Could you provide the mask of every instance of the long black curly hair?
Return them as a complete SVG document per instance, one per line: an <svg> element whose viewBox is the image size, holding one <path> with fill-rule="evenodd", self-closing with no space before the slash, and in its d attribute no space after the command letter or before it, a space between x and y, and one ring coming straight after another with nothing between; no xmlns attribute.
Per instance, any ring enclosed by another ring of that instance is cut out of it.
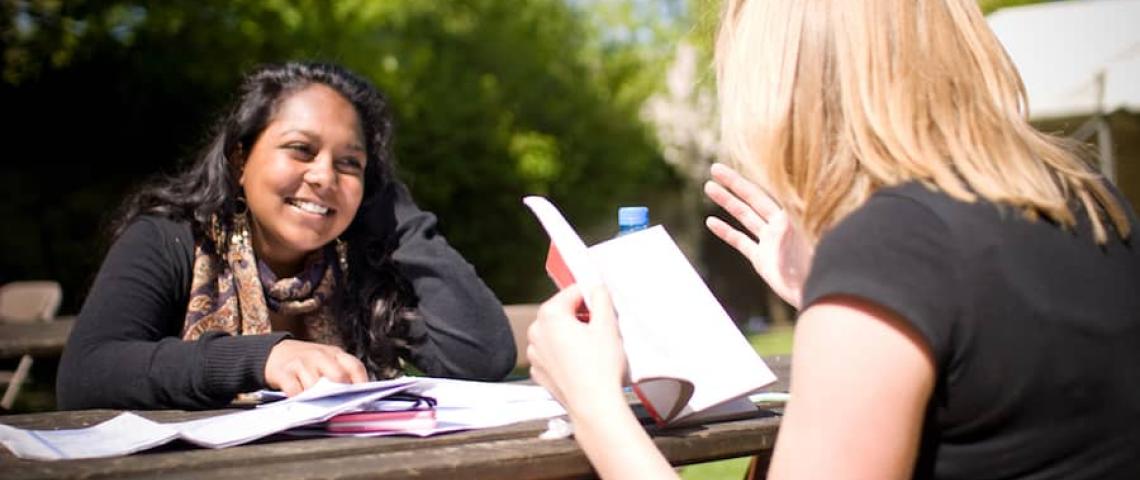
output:
<svg viewBox="0 0 1140 480"><path fill-rule="evenodd" d="M238 100L215 125L208 142L186 171L152 181L127 199L113 228L113 237L118 237L128 225L140 215L157 215L191 223L196 239L212 239L212 220L217 216L220 238L229 238L241 190L238 180L245 161L241 152L250 152L259 136L271 121L282 102L292 94L314 84L322 84L335 90L354 106L364 132L367 160L363 200L355 218L341 237L347 243L349 268L344 282L339 286L334 303L336 323L346 350L360 358L373 375L386 379L400 372L399 357L406 357L408 345L417 340L409 338L409 324L419 318L410 284L400 274L390 259L397 242L391 223L382 217L391 215L393 164L391 149L393 126L387 100L367 81L339 66L315 63L286 63L259 67L244 78ZM218 242L213 247L224 256L228 242Z"/></svg>

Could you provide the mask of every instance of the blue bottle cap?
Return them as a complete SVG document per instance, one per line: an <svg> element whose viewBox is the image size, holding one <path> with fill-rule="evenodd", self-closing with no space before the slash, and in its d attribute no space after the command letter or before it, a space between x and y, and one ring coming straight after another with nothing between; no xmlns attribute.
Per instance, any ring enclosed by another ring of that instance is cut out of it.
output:
<svg viewBox="0 0 1140 480"><path fill-rule="evenodd" d="M628 207L620 207L618 211L618 220L619 228L640 227L647 227L649 222L649 215L648 208L644 206L630 206Z"/></svg>

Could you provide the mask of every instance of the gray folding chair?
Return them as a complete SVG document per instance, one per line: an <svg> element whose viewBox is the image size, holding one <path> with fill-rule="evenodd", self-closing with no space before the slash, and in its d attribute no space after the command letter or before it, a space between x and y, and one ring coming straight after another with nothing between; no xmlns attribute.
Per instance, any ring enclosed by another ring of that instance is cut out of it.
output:
<svg viewBox="0 0 1140 480"><path fill-rule="evenodd" d="M23 323L46 322L54 319L62 298L62 291L59 283L52 281L19 281L0 285L0 323ZM31 355L23 354L15 370L0 370L0 384L8 384L0 402L0 407L7 410L11 408L20 389L27 377L33 362Z"/></svg>

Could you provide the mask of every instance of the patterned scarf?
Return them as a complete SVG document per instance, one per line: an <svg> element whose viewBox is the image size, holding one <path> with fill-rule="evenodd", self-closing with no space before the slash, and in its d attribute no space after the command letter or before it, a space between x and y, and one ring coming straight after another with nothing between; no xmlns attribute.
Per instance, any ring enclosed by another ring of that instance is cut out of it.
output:
<svg viewBox="0 0 1140 480"><path fill-rule="evenodd" d="M342 268L337 261L344 246L338 243L335 249L331 246L314 252L307 257L302 272L296 277L277 279L268 266L256 259L251 244L246 215L240 214L234 217L234 231L230 237L229 247L224 259L214 249L220 235L213 232L212 238L196 242L191 291L182 336L183 340L195 340L208 331L220 331L235 335L252 335L265 334L271 331L269 311L291 316L300 316L305 328L305 339L329 345L342 346L329 301L334 291Z"/></svg>

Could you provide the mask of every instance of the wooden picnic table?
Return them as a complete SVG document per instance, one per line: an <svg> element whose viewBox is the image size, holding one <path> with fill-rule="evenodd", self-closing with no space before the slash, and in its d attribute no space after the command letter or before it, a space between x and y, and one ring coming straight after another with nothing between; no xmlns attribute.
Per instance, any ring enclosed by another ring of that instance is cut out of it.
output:
<svg viewBox="0 0 1140 480"><path fill-rule="evenodd" d="M236 479L261 478L438 478L490 479L587 478L595 475L583 453L572 439L552 440L536 439L546 426L545 419L500 427L421 438L409 437L383 437L371 438L337 437L301 438L278 435L245 445L213 450L176 442L124 457L49 462L17 459L7 450L0 451L0 478L123 478L138 477ZM763 458L771 455L781 418L775 405L761 405L762 409L755 417L692 427L661 430L647 426L655 442L672 464L681 465L758 454ZM0 423L22 428L47 429L85 427L111 418L121 412L113 410L82 411L0 416ZM227 412L223 410L202 412L150 411L135 412L154 421L167 422L187 420ZM766 359L781 380L765 390L786 391L790 358L772 357Z"/></svg>
<svg viewBox="0 0 1140 480"><path fill-rule="evenodd" d="M0 359L7 358L16 358L26 354L36 357L58 357L62 352L75 321L75 316L57 317L53 321L28 323L0 323Z"/></svg>

